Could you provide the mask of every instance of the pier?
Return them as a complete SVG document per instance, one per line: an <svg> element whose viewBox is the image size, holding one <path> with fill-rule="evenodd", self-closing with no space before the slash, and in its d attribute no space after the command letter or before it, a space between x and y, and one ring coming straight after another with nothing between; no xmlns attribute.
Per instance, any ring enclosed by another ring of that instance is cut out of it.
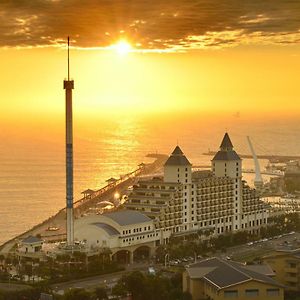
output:
<svg viewBox="0 0 300 300"><path fill-rule="evenodd" d="M169 156L162 154L148 154L146 157L155 159L154 162L147 164L140 164L137 169L124 175L113 181L109 181L107 185L95 191L89 190L90 193L74 203L74 213L75 219L80 217L89 211L89 209L96 206L99 202L112 200L116 192L122 194L132 185L136 182L138 176L143 176L152 174L160 170ZM41 223L35 226L29 230L6 242L0 246L0 253L5 255L9 253L17 242L31 235L33 236L40 235L42 239L48 242L62 241L66 239L66 207L65 207L57 212L57 213ZM48 230L53 227L56 230Z"/></svg>
<svg viewBox="0 0 300 300"><path fill-rule="evenodd" d="M257 155L257 158L260 159L265 159L270 161L271 162L275 162L282 163L287 162L293 160L299 160L300 158L300 156L290 155L269 155L265 154L267 155ZM238 155L242 158L252 159L253 157L252 155L248 154L240 154ZM217 153L214 151L209 151L204 153L202 155L213 156Z"/></svg>

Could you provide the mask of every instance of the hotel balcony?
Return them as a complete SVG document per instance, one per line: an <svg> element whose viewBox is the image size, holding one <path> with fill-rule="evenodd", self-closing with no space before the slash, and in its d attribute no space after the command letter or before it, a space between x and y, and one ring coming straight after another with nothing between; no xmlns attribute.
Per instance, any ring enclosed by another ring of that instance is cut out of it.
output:
<svg viewBox="0 0 300 300"><path fill-rule="evenodd" d="M296 266L294 267L285 267L284 270L285 273L299 273L299 277L300 275L300 265L299 268Z"/></svg>
<svg viewBox="0 0 300 300"><path fill-rule="evenodd" d="M286 282L289 283L298 283L299 282L299 278L296 276L294 277L290 276L286 276L285 279Z"/></svg>

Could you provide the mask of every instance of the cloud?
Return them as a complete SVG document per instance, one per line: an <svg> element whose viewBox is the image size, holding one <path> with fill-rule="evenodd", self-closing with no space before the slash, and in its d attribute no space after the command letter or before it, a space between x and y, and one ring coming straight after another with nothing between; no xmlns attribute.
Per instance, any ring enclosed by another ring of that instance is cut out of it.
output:
<svg viewBox="0 0 300 300"><path fill-rule="evenodd" d="M71 35L73 45L84 48L97 47L106 47L114 43L121 38L127 38L137 49L152 50L176 50L231 47L243 44L294 44L298 42L300 37L300 1L290 0L253 0L249 1L235 0L130 0L16 0L1 0L0 5L0 47L30 47L59 46L65 42L66 36Z"/></svg>

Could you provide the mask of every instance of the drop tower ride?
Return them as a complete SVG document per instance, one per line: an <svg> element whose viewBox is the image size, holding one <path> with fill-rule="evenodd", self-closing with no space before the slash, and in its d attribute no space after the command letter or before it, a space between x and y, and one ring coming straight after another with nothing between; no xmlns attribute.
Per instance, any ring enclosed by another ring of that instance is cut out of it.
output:
<svg viewBox="0 0 300 300"><path fill-rule="evenodd" d="M67 219L66 223L67 239L67 246L73 247L74 243L74 226L73 203L73 132L72 109L72 91L74 88L74 80L70 80L70 64L69 55L70 41L68 36L68 76L67 80L64 80L64 88L66 92L65 94L66 116L66 211Z"/></svg>

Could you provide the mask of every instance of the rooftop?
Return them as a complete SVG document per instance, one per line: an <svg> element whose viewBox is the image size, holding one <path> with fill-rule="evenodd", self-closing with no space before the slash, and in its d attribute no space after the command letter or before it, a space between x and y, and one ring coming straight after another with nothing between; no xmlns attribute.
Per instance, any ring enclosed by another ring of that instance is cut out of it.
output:
<svg viewBox="0 0 300 300"><path fill-rule="evenodd" d="M178 166L191 165L191 164L186 157L182 151L179 146L176 146L171 155L167 160L165 164L166 165L170 166L171 165Z"/></svg>
<svg viewBox="0 0 300 300"><path fill-rule="evenodd" d="M42 239L39 238L34 236L30 236L22 240L22 243L26 243L29 244L42 242Z"/></svg>
<svg viewBox="0 0 300 300"><path fill-rule="evenodd" d="M109 218L118 224L122 226L130 225L135 224L148 222L152 220L147 216L141 213L141 212L130 210L121 210L121 211L106 213L102 215L108 218Z"/></svg>
<svg viewBox="0 0 300 300"><path fill-rule="evenodd" d="M233 149L233 145L227 132L226 132L221 143L220 148L220 149L225 150L231 150Z"/></svg>
<svg viewBox="0 0 300 300"><path fill-rule="evenodd" d="M95 193L95 191L91 189L86 189L88 190L84 190L84 191L80 193L83 194L91 194Z"/></svg>
<svg viewBox="0 0 300 300"><path fill-rule="evenodd" d="M269 277L275 275L268 266L258 266L253 265L249 266L239 263L230 261L226 261L218 258L210 258L194 264L186 269L190 277L190 278L197 279L203 278L205 280L209 281L220 289L224 288L241 283L247 281L253 280L277 286L282 286L276 282L276 281Z"/></svg>
<svg viewBox="0 0 300 300"><path fill-rule="evenodd" d="M108 234L112 236L115 235L119 235L120 233L120 232L116 230L116 229L109 225L104 223L94 223L92 224L106 231L107 233Z"/></svg>
<svg viewBox="0 0 300 300"><path fill-rule="evenodd" d="M220 146L220 150L217 152L212 160L214 161L219 160L225 161L236 160L240 160L240 158L237 153L233 150L233 145L227 132L226 132L224 136Z"/></svg>

